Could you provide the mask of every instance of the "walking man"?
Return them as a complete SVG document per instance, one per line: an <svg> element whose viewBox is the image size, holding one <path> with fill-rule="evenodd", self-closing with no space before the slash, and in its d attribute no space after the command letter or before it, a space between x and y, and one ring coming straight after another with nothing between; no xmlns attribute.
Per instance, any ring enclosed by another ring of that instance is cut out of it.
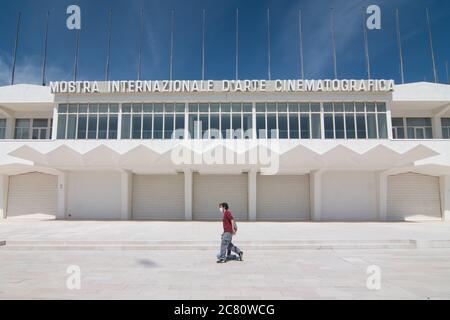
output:
<svg viewBox="0 0 450 320"><path fill-rule="evenodd" d="M237 247L233 245L232 240L232 236L237 232L237 227L231 212L229 208L227 203L219 203L219 209L223 216L223 233L221 239L220 254L219 252L217 263L224 263L228 260L235 259L243 262L243 252ZM230 255L233 251L236 255Z"/></svg>

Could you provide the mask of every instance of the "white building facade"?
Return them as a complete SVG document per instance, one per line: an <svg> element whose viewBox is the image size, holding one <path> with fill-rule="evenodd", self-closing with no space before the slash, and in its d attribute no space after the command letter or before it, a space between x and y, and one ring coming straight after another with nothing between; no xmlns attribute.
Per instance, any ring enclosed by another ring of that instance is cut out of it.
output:
<svg viewBox="0 0 450 320"><path fill-rule="evenodd" d="M146 91L128 87L120 89L99 82L100 90L78 88L71 92L49 87L24 84L0 87L0 218L52 217L68 220L219 220L218 203L227 201L238 221L371 221L450 220L450 86L425 82L395 85L393 90L347 90L340 88L333 90L283 90L281 80L265 83L244 83L242 90L215 90L217 82L210 82L198 90L168 90Z"/></svg>

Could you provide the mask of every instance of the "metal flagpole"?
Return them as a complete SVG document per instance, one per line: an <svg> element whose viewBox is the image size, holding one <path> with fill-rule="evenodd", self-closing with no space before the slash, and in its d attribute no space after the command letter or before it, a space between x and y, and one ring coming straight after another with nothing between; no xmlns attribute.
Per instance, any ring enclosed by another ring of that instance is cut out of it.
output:
<svg viewBox="0 0 450 320"><path fill-rule="evenodd" d="M369 52L368 40L367 29L365 21L364 7L362 10L362 19L363 25L362 23L363 29L364 40L365 56L367 72L367 75L368 79L372 79L371 78L370 61Z"/></svg>
<svg viewBox="0 0 450 320"><path fill-rule="evenodd" d="M44 49L42 67L42 85L45 86L45 77L47 58L47 53L48 35L48 28L49 12L47 12L46 19L45 30L44 45Z"/></svg>
<svg viewBox="0 0 450 320"><path fill-rule="evenodd" d="M268 80L271 80L271 54L270 29L270 10L268 7L267 12L267 32L268 50Z"/></svg>
<svg viewBox="0 0 450 320"><path fill-rule="evenodd" d="M446 73L447 83L450 84L449 74L448 69L448 61L445 62L445 67Z"/></svg>
<svg viewBox="0 0 450 320"><path fill-rule="evenodd" d="M105 81L107 81L109 80L109 76L110 58L111 41L112 27L112 11L110 8L109 12L109 16L108 33L108 44L107 55L105 73Z"/></svg>
<svg viewBox="0 0 450 320"><path fill-rule="evenodd" d="M300 61L301 75L301 79L304 80L304 69L303 52L303 44L302 25L302 21L301 10L299 10L299 45Z"/></svg>
<svg viewBox="0 0 450 320"><path fill-rule="evenodd" d="M206 79L205 78L204 75L205 77L205 9L203 9L202 22L202 72L201 70L202 76L202 80Z"/></svg>
<svg viewBox="0 0 450 320"><path fill-rule="evenodd" d="M397 8L396 11L396 20L397 38L399 52L400 66L401 83L403 84L404 82L404 77L403 58L402 47L401 40L401 36L399 22L399 12Z"/></svg>
<svg viewBox="0 0 450 320"><path fill-rule="evenodd" d="M427 7L426 10L427 22L429 38L430 52L431 50L432 64L433 70L434 82L437 83L437 73L436 69L434 52L433 47L432 38L431 25L429 12Z"/></svg>
<svg viewBox="0 0 450 320"><path fill-rule="evenodd" d="M75 82L77 79L77 74L78 64L79 46L80 33L81 29L78 29L76 32L76 44L75 53L74 68L73 72L74 80Z"/></svg>
<svg viewBox="0 0 450 320"><path fill-rule="evenodd" d="M18 46L19 37L20 25L21 17L21 13L19 12L17 21L16 32L15 44L13 52L13 59L11 79L11 85L15 84L14 83L15 75L16 59Z"/></svg>
<svg viewBox="0 0 450 320"><path fill-rule="evenodd" d="M334 20L334 10L335 9L331 8L330 13L331 35L332 39L332 46L333 62L334 78L337 79L337 69L336 48L335 39Z"/></svg>
<svg viewBox="0 0 450 320"><path fill-rule="evenodd" d="M141 9L140 14L140 27L139 44L138 63L138 74L137 76L138 80L141 80L141 76L142 58L142 53L143 35L143 9Z"/></svg>
<svg viewBox="0 0 450 320"><path fill-rule="evenodd" d="M239 63L239 55L238 57L239 51L239 10L237 7L236 12L236 35L235 39L236 43L235 46L236 46L235 65L235 76L236 80L238 79L239 75L239 69L238 71Z"/></svg>
<svg viewBox="0 0 450 320"><path fill-rule="evenodd" d="M169 67L169 79L172 80L173 78L173 57L174 39L174 10L172 10L171 15L171 29L170 44L170 48Z"/></svg>

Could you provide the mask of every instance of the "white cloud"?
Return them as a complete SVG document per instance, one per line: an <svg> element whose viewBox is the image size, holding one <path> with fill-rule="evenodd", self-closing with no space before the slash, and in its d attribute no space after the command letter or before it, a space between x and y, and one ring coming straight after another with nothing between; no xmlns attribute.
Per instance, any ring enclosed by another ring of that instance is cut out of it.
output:
<svg viewBox="0 0 450 320"><path fill-rule="evenodd" d="M42 61L37 57L26 56L26 57L17 61L15 72L15 84L23 83L30 84L41 84L42 74ZM5 55L0 55L0 85L9 85L11 81L11 64L10 59L6 58ZM48 65L46 71L46 78L48 83L48 79L59 79L63 80L68 78L70 76L57 66Z"/></svg>

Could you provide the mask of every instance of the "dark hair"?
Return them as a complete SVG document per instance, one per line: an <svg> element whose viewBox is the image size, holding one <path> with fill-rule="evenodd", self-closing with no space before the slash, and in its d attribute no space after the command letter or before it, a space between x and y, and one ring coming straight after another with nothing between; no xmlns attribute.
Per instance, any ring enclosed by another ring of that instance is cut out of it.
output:
<svg viewBox="0 0 450 320"><path fill-rule="evenodd" d="M219 207L222 207L226 210L230 209L229 208L228 204L225 202L222 203L221 204L220 202Z"/></svg>

